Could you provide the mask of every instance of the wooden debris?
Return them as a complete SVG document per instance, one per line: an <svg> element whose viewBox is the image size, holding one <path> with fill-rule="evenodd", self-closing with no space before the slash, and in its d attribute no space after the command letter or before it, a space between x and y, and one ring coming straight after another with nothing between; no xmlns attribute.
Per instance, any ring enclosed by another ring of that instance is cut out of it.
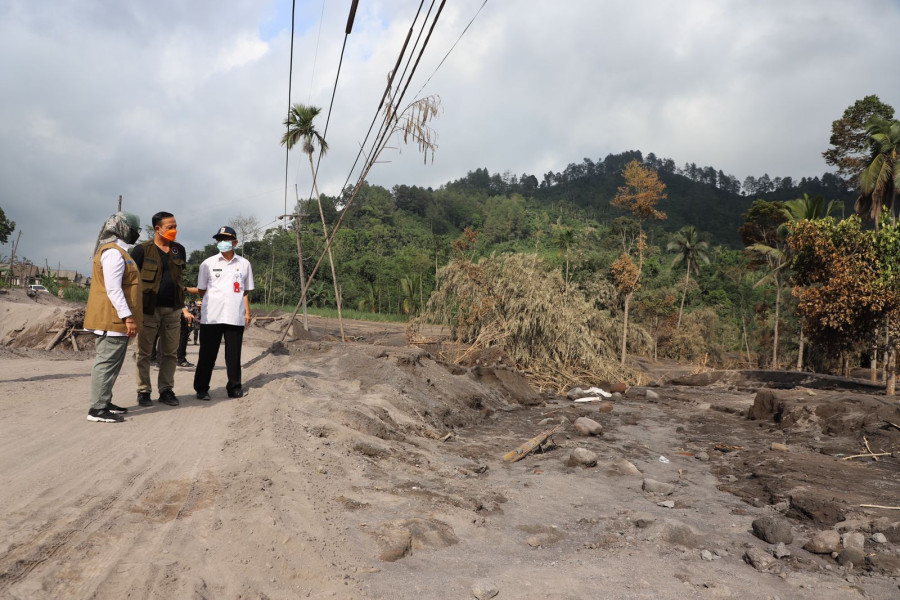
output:
<svg viewBox="0 0 900 600"><path fill-rule="evenodd" d="M877 460L876 456L889 456L893 453L887 452L885 453L876 453L878 454L870 453L866 453L848 456L842 458L842 460L847 460L855 458L871 457Z"/></svg>
<svg viewBox="0 0 900 600"><path fill-rule="evenodd" d="M715 450L725 453L745 449L745 447L741 446L718 443L714 447Z"/></svg>
<svg viewBox="0 0 900 600"><path fill-rule="evenodd" d="M544 431L527 441L516 449L505 454L502 458L504 462L515 462L525 457L537 449L549 439L561 426L561 423L550 429Z"/></svg>
<svg viewBox="0 0 900 600"><path fill-rule="evenodd" d="M69 331L69 327L62 327L52 341L45 347L45 351L49 351L53 349L65 336Z"/></svg>
<svg viewBox="0 0 900 600"><path fill-rule="evenodd" d="M878 463L878 459L877 456L872 450L866 437L864 435L864 444L867 451L871 454L874 461Z"/></svg>
<svg viewBox="0 0 900 600"><path fill-rule="evenodd" d="M861 504L860 507L873 508L893 510L900 510L900 506L885 506L877 505Z"/></svg>
<svg viewBox="0 0 900 600"><path fill-rule="evenodd" d="M892 422L888 421L885 421L890 425L891 425L899 430L900 430L900 425L898 425Z"/></svg>
<svg viewBox="0 0 900 600"><path fill-rule="evenodd" d="M441 438L440 439L441 442L445 442L452 438L454 434L451 432L450 432Z"/></svg>

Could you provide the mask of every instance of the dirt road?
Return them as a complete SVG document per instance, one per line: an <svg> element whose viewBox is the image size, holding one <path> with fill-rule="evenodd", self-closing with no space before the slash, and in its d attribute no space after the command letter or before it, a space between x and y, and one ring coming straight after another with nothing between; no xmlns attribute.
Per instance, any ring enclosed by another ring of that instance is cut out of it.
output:
<svg viewBox="0 0 900 600"><path fill-rule="evenodd" d="M395 345L402 327L359 325L355 343L308 341L289 344L290 354L264 353L277 334L259 327L249 328L244 347L246 398L226 399L222 369L213 374L212 403L198 402L191 393L192 370L178 369L175 382L182 406L137 407L133 364L128 362L115 388L115 402L130 407L126 423L104 424L86 422L91 353L60 355L38 352L4 353L0 374L0 598L356 598L415 599L471 598L495 586L499 598L897 598L899 573L838 565L831 557L807 553L801 545L825 524L795 519L791 555L762 573L743 561L747 548L772 549L749 532L753 519L774 513L775 485L770 496L725 486L751 480L753 466L774 459L768 445L785 439L782 431L747 421L739 414L753 403L753 392L658 387L659 399L633 389L604 414L597 405L576 405L561 399L530 406L520 404L521 381L506 371L447 369L419 349ZM516 463L502 463L500 456L536 433L561 420L565 426L548 451ZM898 515L871 510L853 526L870 537L878 526L893 537ZM887 505L899 488L890 471L868 470L877 490L867 496ZM599 465L587 468L566 466L569 454L578 446L598 454ZM603 436L583 437L570 424L583 414L603 424ZM897 558L899 538L876 546L867 540L866 552ZM645 478L671 483L672 495L656 495L642 490ZM792 457L815 453L797 438ZM717 442L743 448L716 452Z"/></svg>

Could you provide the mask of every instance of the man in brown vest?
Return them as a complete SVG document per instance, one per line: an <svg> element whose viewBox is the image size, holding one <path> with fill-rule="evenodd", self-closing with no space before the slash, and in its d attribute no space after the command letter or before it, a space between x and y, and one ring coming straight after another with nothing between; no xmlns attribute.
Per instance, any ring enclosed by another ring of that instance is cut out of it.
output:
<svg viewBox="0 0 900 600"><path fill-rule="evenodd" d="M137 334L141 327L142 311L139 270L127 252L128 246L136 241L140 234L140 222L137 216L127 213L118 212L107 219L102 228L94 252L91 286L84 319L84 328L96 333L96 356L91 375L91 403L87 420L95 422L121 422L128 410L112 403L112 390L125 358L128 341Z"/></svg>
<svg viewBox="0 0 900 600"><path fill-rule="evenodd" d="M179 401L173 390L177 351L182 313L189 323L194 319L184 307L184 294L183 275L186 261L185 248L176 242L177 224L174 216L167 212L158 212L152 218L154 238L133 248L130 254L140 271L143 308L143 327L138 339L137 362L137 399L140 406L152 406L150 370L150 358L157 335L159 335L159 369L158 380L159 402L172 406L178 405Z"/></svg>

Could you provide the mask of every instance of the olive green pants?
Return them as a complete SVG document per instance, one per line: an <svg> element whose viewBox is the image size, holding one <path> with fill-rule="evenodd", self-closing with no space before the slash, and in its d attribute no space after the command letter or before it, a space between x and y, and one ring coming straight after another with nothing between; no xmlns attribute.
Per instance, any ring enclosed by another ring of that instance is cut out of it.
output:
<svg viewBox="0 0 900 600"><path fill-rule="evenodd" d="M179 340L180 329L181 309L165 307L157 307L153 314L143 314L143 325L138 337L136 361L137 365L137 391L151 393L152 389L150 373L150 357L158 334L159 337L159 347L156 355L160 363L157 384L158 393L173 389L176 366L176 353Z"/></svg>
<svg viewBox="0 0 900 600"><path fill-rule="evenodd" d="M111 402L113 388L125 359L129 336L118 336L98 335L95 343L96 355L91 374L91 409L103 409Z"/></svg>

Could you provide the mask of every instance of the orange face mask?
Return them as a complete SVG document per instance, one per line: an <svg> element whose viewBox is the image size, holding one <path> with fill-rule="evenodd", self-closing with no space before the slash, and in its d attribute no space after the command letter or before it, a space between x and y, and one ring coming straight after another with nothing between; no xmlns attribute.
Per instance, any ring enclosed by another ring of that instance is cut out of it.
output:
<svg viewBox="0 0 900 600"><path fill-rule="evenodd" d="M173 228L168 230L161 234L162 237L171 242L175 242L177 234L177 229Z"/></svg>

